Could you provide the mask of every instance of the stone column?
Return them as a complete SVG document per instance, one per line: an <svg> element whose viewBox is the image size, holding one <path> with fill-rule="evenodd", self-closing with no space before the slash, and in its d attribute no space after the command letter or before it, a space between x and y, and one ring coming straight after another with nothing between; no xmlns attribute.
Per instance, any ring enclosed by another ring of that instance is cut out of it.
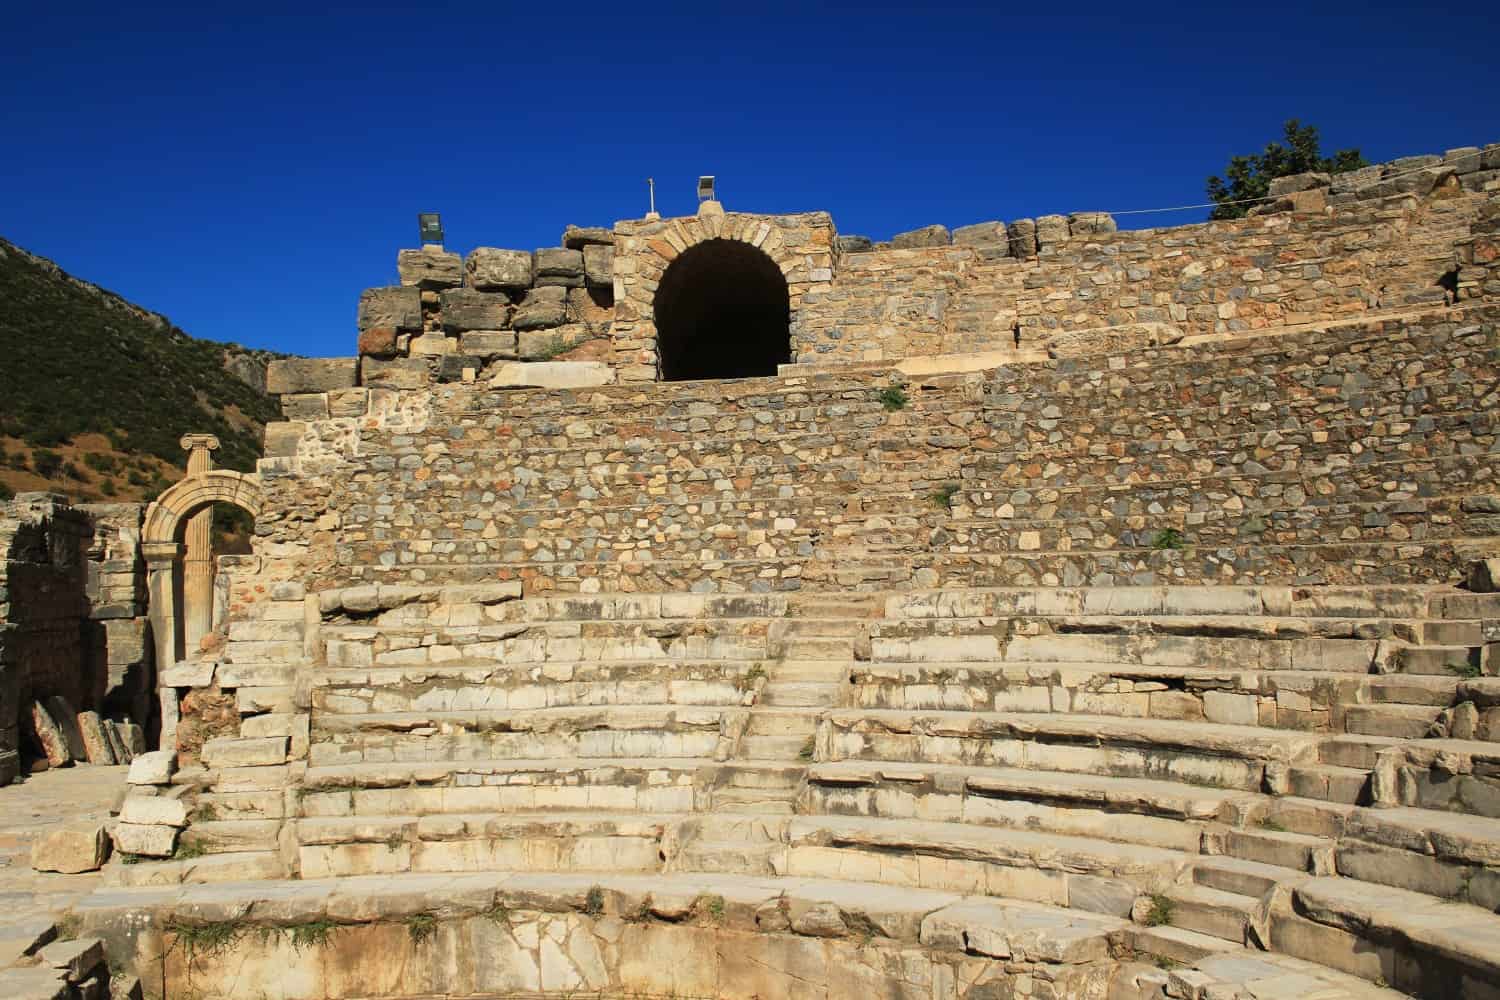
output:
<svg viewBox="0 0 1500 1000"><path fill-rule="evenodd" d="M184 657L190 657L196 652L200 641L213 627L213 583L214 571L211 534L212 524L212 507L207 507L190 518L186 525L183 538L185 549L183 568L183 604L181 611L184 635ZM190 434L183 437L179 444L188 451L187 478L212 471L213 466L212 452L221 446L216 436L207 434Z"/></svg>
<svg viewBox="0 0 1500 1000"><path fill-rule="evenodd" d="M175 542L144 542L141 551L147 563L148 579L148 610L155 653L157 677L161 676L178 662L178 594L181 577L179 570L183 546ZM173 746L178 716L176 689L160 685L158 680L161 712L160 721L160 747Z"/></svg>

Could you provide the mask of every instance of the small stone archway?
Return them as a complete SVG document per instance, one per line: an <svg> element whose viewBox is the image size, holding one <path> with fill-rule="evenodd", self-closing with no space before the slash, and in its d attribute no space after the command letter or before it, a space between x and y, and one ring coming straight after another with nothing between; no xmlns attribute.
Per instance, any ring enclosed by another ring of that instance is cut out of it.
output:
<svg viewBox="0 0 1500 1000"><path fill-rule="evenodd" d="M665 381L776 376L779 365L791 362L789 285L773 258L747 242L715 238L695 244L671 262L663 275L653 303L657 329L660 376Z"/></svg>
<svg viewBox="0 0 1500 1000"><path fill-rule="evenodd" d="M258 477L228 470L212 470L191 474L162 493L147 509L142 535L142 551L148 567L149 608L158 672L171 667L186 655L183 624L189 614L201 613L200 603L205 595L185 595L183 566L187 548L185 537L196 517L217 502L231 504L258 518L263 505L263 494Z"/></svg>

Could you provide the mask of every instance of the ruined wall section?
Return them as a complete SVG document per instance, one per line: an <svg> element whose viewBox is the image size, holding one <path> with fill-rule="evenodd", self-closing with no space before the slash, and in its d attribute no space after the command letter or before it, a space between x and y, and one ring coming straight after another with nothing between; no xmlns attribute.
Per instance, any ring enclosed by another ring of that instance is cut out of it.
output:
<svg viewBox="0 0 1500 1000"><path fill-rule="evenodd" d="M1474 223L1500 196L1445 187L1433 196L1357 201L1339 209L1269 214L1240 220L1166 229L1094 233L1057 239L1024 258L983 246L945 246L844 253L833 286L806 296L797 359L801 363L871 362L935 355L992 352L1019 358L1053 350L1055 336L1069 334L1068 353L1097 353L1107 347L1108 328L1155 324L1155 339L1228 335L1435 306L1497 293L1480 273L1465 275L1484 263L1460 257L1475 236ZM1091 352L1088 330L1102 331Z"/></svg>
<svg viewBox="0 0 1500 1000"><path fill-rule="evenodd" d="M1466 554L1492 545L1500 527L1478 496L1496 493L1497 307L1478 306L1417 317L1116 352L1105 358L1063 358L907 384L901 408L886 408L887 369L800 378L540 391L457 384L399 394L391 412L421 412L421 419L302 423L289 459L304 471L270 479L271 536L303 540L308 591L362 584L461 584L521 579L528 591L710 591L1155 583L1287 583L1432 582L1459 577ZM336 453L337 475L311 471Z"/></svg>
<svg viewBox="0 0 1500 1000"><path fill-rule="evenodd" d="M105 678L100 710L111 718L128 718L146 726L154 717L154 657L147 605L146 567L141 548L144 505L132 503L98 503L75 505L94 525L85 560L85 594L90 608L84 636L85 674Z"/></svg>

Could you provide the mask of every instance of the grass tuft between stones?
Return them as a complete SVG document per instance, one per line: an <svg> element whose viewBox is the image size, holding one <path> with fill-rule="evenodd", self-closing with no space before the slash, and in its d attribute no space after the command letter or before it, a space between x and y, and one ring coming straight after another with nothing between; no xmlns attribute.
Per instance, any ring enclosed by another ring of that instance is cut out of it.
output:
<svg viewBox="0 0 1500 1000"><path fill-rule="evenodd" d="M432 914L424 913L419 913L406 918L405 923L410 939L415 943L419 944L433 936L436 932L437 920Z"/></svg>
<svg viewBox="0 0 1500 1000"><path fill-rule="evenodd" d="M902 386L890 386L881 390L878 397L885 410L889 412L904 410L910 402Z"/></svg>
<svg viewBox="0 0 1500 1000"><path fill-rule="evenodd" d="M1144 915L1143 922L1148 927L1160 926L1169 924L1174 913L1175 903L1168 897L1158 892L1150 895L1151 905Z"/></svg>

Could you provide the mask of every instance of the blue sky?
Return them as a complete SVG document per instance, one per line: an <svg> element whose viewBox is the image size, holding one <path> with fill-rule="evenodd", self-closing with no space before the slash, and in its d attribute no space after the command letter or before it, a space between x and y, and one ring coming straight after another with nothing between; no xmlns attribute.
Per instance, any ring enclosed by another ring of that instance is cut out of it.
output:
<svg viewBox="0 0 1500 1000"><path fill-rule="evenodd" d="M1321 127L1325 149L1358 145L1371 160L1500 140L1500 62L1493 53L1500 15L1484 23L1483 6L1260 5L1256 6L1027 5L1024 15L993 8L773 5L408 4L396 9L261 5L232 18L203 5L174 7L82 4L9 8L0 80L0 235L169 317L191 334L309 355L351 354L358 291L395 281L395 251L416 244L415 212L442 211L450 248L555 246L565 224L607 224L645 212L645 177L657 178L659 208L668 214L691 212L697 174L714 173L728 209L765 212L829 209L841 232L884 238L905 228L1083 210L1148 208L1204 201L1203 182L1233 154L1260 149L1290 116ZM1132 226L1190 223L1205 213L1129 217Z"/></svg>

